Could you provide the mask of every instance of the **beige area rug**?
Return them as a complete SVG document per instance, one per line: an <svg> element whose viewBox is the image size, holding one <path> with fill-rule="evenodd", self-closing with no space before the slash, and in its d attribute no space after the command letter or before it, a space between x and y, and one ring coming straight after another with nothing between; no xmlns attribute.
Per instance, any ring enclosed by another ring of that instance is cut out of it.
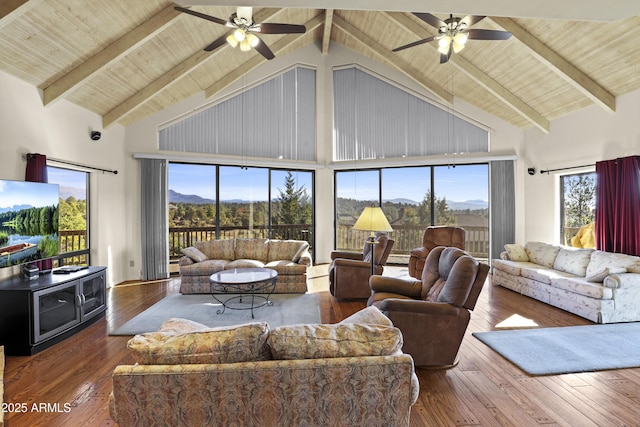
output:
<svg viewBox="0 0 640 427"><path fill-rule="evenodd" d="M183 318L195 321L211 327L227 326L257 322L267 322L271 328L284 325L304 323L320 323L321 319L318 298L316 294L273 294L270 298L274 305L258 307L254 309L254 319L252 319L249 301L250 296L244 296L242 304L237 306L244 309L225 309L223 313L217 313L223 306L209 294L184 295L179 294L168 296L116 329L109 332L109 335L134 335L147 332L157 331L163 322L170 318ZM225 295L225 299L231 296Z"/></svg>

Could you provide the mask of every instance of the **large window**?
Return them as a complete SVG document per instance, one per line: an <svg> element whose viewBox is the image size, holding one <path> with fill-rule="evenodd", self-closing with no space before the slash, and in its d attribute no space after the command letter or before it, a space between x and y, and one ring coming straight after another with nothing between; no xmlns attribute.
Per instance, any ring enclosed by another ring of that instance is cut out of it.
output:
<svg viewBox="0 0 640 427"><path fill-rule="evenodd" d="M395 241L392 253L398 255L408 255L410 250L420 245L424 229L431 225L458 225L466 229L466 248L472 255L483 258L488 257L489 230L488 213L488 164L472 165L407 167L388 168L360 171L338 171L335 176L336 188L336 248L343 250L361 250L367 234L353 229L353 225L365 206L374 204L382 207L393 229L392 236Z"/></svg>
<svg viewBox="0 0 640 427"><path fill-rule="evenodd" d="M48 182L59 185L59 265L81 265L90 263L89 255L88 214L89 210L88 203L88 173L81 171L63 168L47 166Z"/></svg>
<svg viewBox="0 0 640 427"><path fill-rule="evenodd" d="M254 167L169 163L168 174L169 204L169 235L170 257L174 259L181 256L181 249L201 240L240 238L265 238L307 240L313 247L313 173L309 171L275 169Z"/></svg>
<svg viewBox="0 0 640 427"><path fill-rule="evenodd" d="M576 174L562 176L560 181L561 189L561 242L567 246L594 248L595 244L594 228L595 218L596 172Z"/></svg>

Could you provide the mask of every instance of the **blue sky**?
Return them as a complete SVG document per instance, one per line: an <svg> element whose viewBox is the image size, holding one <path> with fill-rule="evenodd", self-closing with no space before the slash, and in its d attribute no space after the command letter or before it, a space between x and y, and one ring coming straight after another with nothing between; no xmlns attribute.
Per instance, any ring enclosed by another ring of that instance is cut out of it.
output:
<svg viewBox="0 0 640 427"><path fill-rule="evenodd" d="M441 166L435 168L435 190L438 197L446 197L448 201L488 200L488 165L459 165L455 167ZM221 191L220 200L237 199L259 201L267 199L268 172L267 168L251 168L244 170L239 167L224 166L220 168ZM383 182L383 199L407 198L420 203L430 186L429 167L383 168L382 178ZM169 163L169 189L185 195L195 194L215 201L215 165L194 165ZM378 171L361 171L356 173L340 173L338 180L338 196L366 200L378 200ZM272 198L278 197L278 188L284 189L283 181L287 171L273 171L272 180ZM299 185L311 190L311 173L293 173Z"/></svg>
<svg viewBox="0 0 640 427"><path fill-rule="evenodd" d="M58 186L56 185L17 181L0 180L0 207L6 208L23 204L35 207L49 206L58 204Z"/></svg>
<svg viewBox="0 0 640 427"><path fill-rule="evenodd" d="M48 177L48 181L54 183L58 183L62 186L67 187L83 189L86 189L86 176L85 172L80 172L62 168L48 167L47 171Z"/></svg>
<svg viewBox="0 0 640 427"><path fill-rule="evenodd" d="M233 166L220 166L221 193L220 200L229 200L238 199L254 201L263 201L268 199L268 168L252 168L244 169ZM185 195L197 195L208 199L215 200L215 165L194 165L174 163L169 163L169 189ZM279 189L284 190L284 179L287 171L273 170L272 175L272 198L279 197ZM311 173L305 172L293 173L294 179L296 179L298 187L302 186L311 191Z"/></svg>

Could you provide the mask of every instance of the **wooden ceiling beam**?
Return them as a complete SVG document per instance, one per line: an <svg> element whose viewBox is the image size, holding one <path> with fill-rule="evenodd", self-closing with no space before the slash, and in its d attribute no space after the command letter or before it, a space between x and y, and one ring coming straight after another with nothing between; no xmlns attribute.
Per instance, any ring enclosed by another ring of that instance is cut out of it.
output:
<svg viewBox="0 0 640 427"><path fill-rule="evenodd" d="M421 72L413 67L408 63L402 60L389 49L381 45L376 41L368 36L362 31L346 21L338 15L334 15L334 24L343 31L350 35L361 43L374 53L383 58L401 72L415 81L448 105L453 104L453 96L426 76Z"/></svg>
<svg viewBox="0 0 640 427"><path fill-rule="evenodd" d="M334 9L326 9L325 14L325 19L323 31L322 46L321 50L323 55L327 55L329 50L330 40L331 31L333 23L333 19Z"/></svg>
<svg viewBox="0 0 640 427"><path fill-rule="evenodd" d="M507 31L511 32L515 38L519 40L530 52L533 56L543 63L590 99L603 108L611 112L615 112L616 99L612 94L589 77L518 24L512 18L490 17L492 21Z"/></svg>
<svg viewBox="0 0 640 427"><path fill-rule="evenodd" d="M34 8L45 0L2 0L0 3L0 29L8 25L23 15L30 10Z"/></svg>
<svg viewBox="0 0 640 427"><path fill-rule="evenodd" d="M240 78L266 61L262 56L257 55L242 64L230 73L217 80L214 84L205 89L205 98L209 98L227 87ZM300 38L304 36L303 34L290 34L281 38L270 45L271 50L276 55ZM311 32L327 21L322 13L304 23L307 32Z"/></svg>
<svg viewBox="0 0 640 427"><path fill-rule="evenodd" d="M142 105L158 93L170 86L199 66L204 62L216 57L223 48L228 45L226 44L212 52L200 50L189 57L160 77L103 116L103 127L107 127L115 123ZM277 14L282 9L262 9L253 15L257 22L263 22L268 19Z"/></svg>
<svg viewBox="0 0 640 427"><path fill-rule="evenodd" d="M59 99L81 84L96 72L123 57L153 37L169 25L182 13L174 9L173 5L169 5L151 18L105 48L48 86L43 91L43 102L45 106Z"/></svg>
<svg viewBox="0 0 640 427"><path fill-rule="evenodd" d="M550 126L549 121L545 117L497 82L461 56L459 55L452 55L449 61L458 69L470 77L476 82L534 125L544 132L549 134ZM397 12L385 12L388 16L400 25L406 28L420 39L426 38L434 35L426 30L424 27L415 21L408 14ZM434 54L440 55L434 44L427 44L434 49Z"/></svg>

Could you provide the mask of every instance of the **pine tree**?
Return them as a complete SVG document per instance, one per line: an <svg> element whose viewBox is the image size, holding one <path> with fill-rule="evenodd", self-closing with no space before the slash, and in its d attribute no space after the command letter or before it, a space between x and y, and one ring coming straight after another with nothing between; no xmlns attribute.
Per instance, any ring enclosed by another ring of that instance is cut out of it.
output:
<svg viewBox="0 0 640 427"><path fill-rule="evenodd" d="M277 199L278 207L276 218L278 224L306 224L311 222L311 209L310 198L305 187L296 188L296 183L291 171L288 171L284 183L284 190L278 188L279 196Z"/></svg>
<svg viewBox="0 0 640 427"><path fill-rule="evenodd" d="M565 226L572 227L580 227L589 224L595 220L595 181L592 175L586 174L572 177L565 180Z"/></svg>

